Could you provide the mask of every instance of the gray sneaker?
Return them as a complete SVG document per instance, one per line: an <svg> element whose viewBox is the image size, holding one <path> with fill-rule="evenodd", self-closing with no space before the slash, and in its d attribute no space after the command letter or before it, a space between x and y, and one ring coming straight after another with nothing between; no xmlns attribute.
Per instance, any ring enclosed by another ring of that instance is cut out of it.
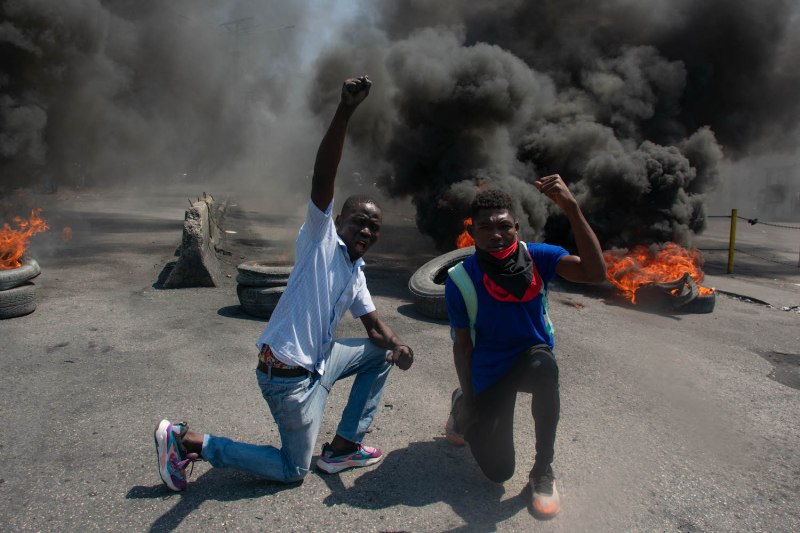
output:
<svg viewBox="0 0 800 533"><path fill-rule="evenodd" d="M455 446L464 446L466 442L463 435L457 427L455 414L458 406L463 398L463 394L460 388L458 388L453 391L451 399L451 406L450 413L445 426L445 435L448 443Z"/></svg>

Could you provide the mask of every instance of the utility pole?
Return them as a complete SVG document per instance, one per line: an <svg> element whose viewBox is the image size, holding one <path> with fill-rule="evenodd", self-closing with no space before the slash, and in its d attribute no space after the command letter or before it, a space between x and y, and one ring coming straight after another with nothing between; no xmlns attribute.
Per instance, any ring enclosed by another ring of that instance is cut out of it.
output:
<svg viewBox="0 0 800 533"><path fill-rule="evenodd" d="M231 66L233 73L233 78L238 80L239 72L239 66L241 54L241 38L242 34L257 26L252 23L254 17L244 17L219 24L224 27L231 36L232 42L231 52L232 58Z"/></svg>

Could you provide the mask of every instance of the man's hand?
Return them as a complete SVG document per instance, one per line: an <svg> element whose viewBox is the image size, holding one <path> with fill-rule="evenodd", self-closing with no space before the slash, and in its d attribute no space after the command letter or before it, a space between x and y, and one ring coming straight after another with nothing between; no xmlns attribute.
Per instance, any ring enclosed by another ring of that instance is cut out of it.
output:
<svg viewBox="0 0 800 533"><path fill-rule="evenodd" d="M554 202L561 208L565 210L569 208L577 206L577 202L567 186L564 182L559 174L552 174L554 175L545 176L534 182L534 186L541 192Z"/></svg>
<svg viewBox="0 0 800 533"><path fill-rule="evenodd" d="M343 85L341 95L341 104L350 108L355 108L366 98L369 92L372 83L366 75L356 78L351 78L346 80Z"/></svg>
<svg viewBox="0 0 800 533"><path fill-rule="evenodd" d="M408 370L411 366L413 362L413 351L408 345L397 345L387 356L386 361L392 364L396 364L401 370Z"/></svg>

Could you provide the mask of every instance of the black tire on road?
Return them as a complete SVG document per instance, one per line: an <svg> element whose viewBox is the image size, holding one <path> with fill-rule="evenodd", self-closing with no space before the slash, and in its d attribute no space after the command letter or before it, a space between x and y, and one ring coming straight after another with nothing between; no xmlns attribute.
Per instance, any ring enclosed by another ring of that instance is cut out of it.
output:
<svg viewBox="0 0 800 533"><path fill-rule="evenodd" d="M4 270L0 270L0 291L7 290L21 285L39 275L41 271L38 263L35 259L29 258L23 258L20 267L14 269Z"/></svg>
<svg viewBox="0 0 800 533"><path fill-rule="evenodd" d="M6 319L26 315L32 313L36 308L36 291L33 283L27 282L22 285L6 290L0 291L0 319Z"/></svg>
<svg viewBox="0 0 800 533"><path fill-rule="evenodd" d="M270 317L286 287L253 287L242 285L237 285L237 292L242 310L246 313L261 318L270 318Z"/></svg>
<svg viewBox="0 0 800 533"><path fill-rule="evenodd" d="M293 265L289 264L276 264L265 261L256 260L243 263L238 266L237 282L241 285L253 287L274 287L285 286L292 271Z"/></svg>
<svg viewBox="0 0 800 533"><path fill-rule="evenodd" d="M679 308L678 311L684 313L710 313L714 311L716 300L716 291L710 294L697 296L696 298Z"/></svg>
<svg viewBox="0 0 800 533"><path fill-rule="evenodd" d="M426 263L415 272L410 279L408 286L415 308L424 315L436 319L448 319L444 295L445 288L444 284L447 276L447 270L473 254L475 250L474 245L452 251L439 256Z"/></svg>

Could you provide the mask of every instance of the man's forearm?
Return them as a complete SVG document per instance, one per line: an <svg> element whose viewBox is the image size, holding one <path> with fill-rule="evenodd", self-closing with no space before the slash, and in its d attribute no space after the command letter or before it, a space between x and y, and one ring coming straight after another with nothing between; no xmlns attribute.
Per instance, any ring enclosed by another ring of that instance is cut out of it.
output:
<svg viewBox="0 0 800 533"><path fill-rule="evenodd" d="M401 346L406 346L388 325L378 316L377 312L374 311L361 317L369 338L372 343L379 347L391 350Z"/></svg>
<svg viewBox="0 0 800 533"><path fill-rule="evenodd" d="M578 204L576 202L574 207L564 210L573 232L582 268L589 281L600 282L604 280L606 276L606 265L604 260L601 247L595 234L588 222L585 218Z"/></svg>
<svg viewBox="0 0 800 533"><path fill-rule="evenodd" d="M325 210L333 198L336 173L342 156L348 122L355 108L340 103L336 111L329 127L319 146L315 161L311 197L316 206L321 210Z"/></svg>
<svg viewBox="0 0 800 533"><path fill-rule="evenodd" d="M456 343L453 348L454 360L460 387L467 405L471 406L473 402L473 397L471 375L471 371L472 347L460 345Z"/></svg>

